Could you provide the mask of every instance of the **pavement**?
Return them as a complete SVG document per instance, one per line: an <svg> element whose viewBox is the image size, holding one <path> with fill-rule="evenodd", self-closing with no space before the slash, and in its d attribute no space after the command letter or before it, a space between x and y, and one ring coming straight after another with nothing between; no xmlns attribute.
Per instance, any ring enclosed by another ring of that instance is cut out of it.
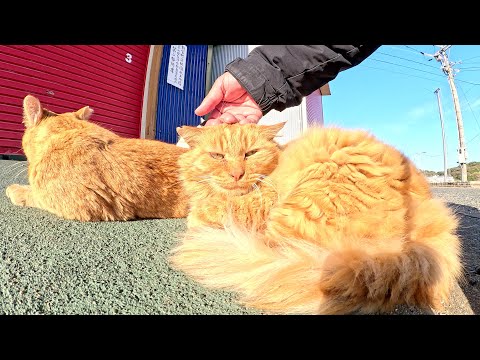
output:
<svg viewBox="0 0 480 360"><path fill-rule="evenodd" d="M185 219L164 219L112 222L84 223L62 219L40 209L17 207L11 204L5 193L5 188L12 183L27 184L25 161L0 160L0 314L8 315L35 314L88 314L221 315L253 315L262 313L255 310L247 309L235 303L235 295L229 292L206 289L184 275L169 267L167 260L169 251L175 244L179 235L186 229ZM436 196L443 198L456 210L462 220L459 232L464 248L464 258L466 273L466 282L455 287L449 303L442 312L423 311L403 305L391 313L401 315L440 314L480 314L480 252L480 189L468 188L434 188Z"/></svg>

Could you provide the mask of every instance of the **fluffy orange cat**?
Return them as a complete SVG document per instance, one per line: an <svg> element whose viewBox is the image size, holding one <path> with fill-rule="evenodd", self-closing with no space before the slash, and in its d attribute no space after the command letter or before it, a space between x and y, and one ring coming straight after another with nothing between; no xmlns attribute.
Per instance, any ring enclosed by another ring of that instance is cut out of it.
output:
<svg viewBox="0 0 480 360"><path fill-rule="evenodd" d="M392 310L395 305L404 303L425 308L440 309L442 300L447 300L453 284L462 277L461 246L456 234L457 219L441 201L433 198L426 179L403 154L364 131L333 128L312 128L300 138L290 142L283 151L273 139L284 124L267 126L251 125L222 125L199 128L184 126L176 130L193 149L179 157L180 176L191 201L187 232L171 253L172 266L188 274L204 285L238 292L241 303L270 313L335 314L384 312Z"/></svg>
<svg viewBox="0 0 480 360"><path fill-rule="evenodd" d="M67 219L90 221L128 220L140 218L169 218L186 217L188 205L179 181L177 161L179 156L187 150L173 145L154 140L123 138L104 128L88 121L94 110L87 106L73 112L58 114L43 108L39 100L35 96L27 95L23 101L23 121L26 128L22 140L22 147L28 161L28 173L29 185L12 184L5 191L13 204L40 208Z"/></svg>

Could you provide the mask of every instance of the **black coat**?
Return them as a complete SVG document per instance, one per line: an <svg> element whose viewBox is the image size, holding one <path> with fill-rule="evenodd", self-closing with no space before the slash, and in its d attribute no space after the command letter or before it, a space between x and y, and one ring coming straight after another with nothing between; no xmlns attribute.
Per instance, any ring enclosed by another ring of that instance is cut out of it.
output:
<svg viewBox="0 0 480 360"><path fill-rule="evenodd" d="M226 71L230 72L248 92L261 108L263 116L273 109L280 111L300 104L303 97L308 95L314 91L335 78L339 72L352 67L360 63L377 49L381 45L265 45L254 48L245 59L237 58L226 66Z"/></svg>

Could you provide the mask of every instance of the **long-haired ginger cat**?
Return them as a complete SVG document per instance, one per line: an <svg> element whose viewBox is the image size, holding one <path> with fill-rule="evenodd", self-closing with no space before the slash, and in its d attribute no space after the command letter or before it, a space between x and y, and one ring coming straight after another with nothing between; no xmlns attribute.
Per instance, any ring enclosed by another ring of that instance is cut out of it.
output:
<svg viewBox="0 0 480 360"><path fill-rule="evenodd" d="M460 243L455 233L457 224L455 217L441 201L433 198L427 181L406 156L367 132L334 128L314 128L281 150L273 138L283 125L250 125L222 125L199 128L184 126L176 130L193 149L179 157L180 175L191 202L187 231L179 244L172 250L171 264L206 286L236 291L242 303L269 313L334 314L385 312L402 303L425 308L440 309L442 300L447 300L452 285L461 278Z"/></svg>
<svg viewBox="0 0 480 360"><path fill-rule="evenodd" d="M153 140L124 138L94 123L88 121L94 110L87 106L76 111L58 114L43 108L39 100L30 94L23 99L23 119L25 130L22 140L22 147L28 161L28 173L29 185L11 184L6 190L7 195L15 205L34 207L46 210L63 218L84 221L130 220L140 218L174 218L186 216L188 207L178 176L177 159L186 150L177 146Z"/></svg>

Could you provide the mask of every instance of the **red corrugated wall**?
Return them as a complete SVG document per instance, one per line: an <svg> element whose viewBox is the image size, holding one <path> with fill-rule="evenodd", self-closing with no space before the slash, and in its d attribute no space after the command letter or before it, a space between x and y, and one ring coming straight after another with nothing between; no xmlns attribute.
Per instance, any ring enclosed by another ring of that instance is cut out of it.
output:
<svg viewBox="0 0 480 360"><path fill-rule="evenodd" d="M87 105L95 109L91 120L125 137L140 137L140 132L145 81L150 46L146 45L31 45L9 46L0 45L0 154L21 154L21 139L24 129L22 122L22 100L28 93L37 96L44 106L55 112L73 111Z"/></svg>

